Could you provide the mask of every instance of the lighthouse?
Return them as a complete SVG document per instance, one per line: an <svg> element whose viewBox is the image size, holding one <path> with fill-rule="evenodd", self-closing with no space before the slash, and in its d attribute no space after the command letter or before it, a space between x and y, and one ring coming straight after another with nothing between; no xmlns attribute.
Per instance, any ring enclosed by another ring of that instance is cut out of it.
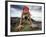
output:
<svg viewBox="0 0 46 37"><path fill-rule="evenodd" d="M30 31L32 29L32 25L31 14L29 11L29 8L26 6L23 7L23 8L21 17L19 25L16 29L18 30L16 31Z"/></svg>

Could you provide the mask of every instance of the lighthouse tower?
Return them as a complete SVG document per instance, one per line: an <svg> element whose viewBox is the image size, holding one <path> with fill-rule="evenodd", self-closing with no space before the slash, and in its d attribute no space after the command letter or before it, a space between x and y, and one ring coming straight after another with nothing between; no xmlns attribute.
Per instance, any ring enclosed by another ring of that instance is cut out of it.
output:
<svg viewBox="0 0 46 37"><path fill-rule="evenodd" d="M23 10L20 21L19 26L17 28L18 31L29 31L33 28L32 27L31 15L29 11L29 9L26 5L25 7L24 5Z"/></svg>

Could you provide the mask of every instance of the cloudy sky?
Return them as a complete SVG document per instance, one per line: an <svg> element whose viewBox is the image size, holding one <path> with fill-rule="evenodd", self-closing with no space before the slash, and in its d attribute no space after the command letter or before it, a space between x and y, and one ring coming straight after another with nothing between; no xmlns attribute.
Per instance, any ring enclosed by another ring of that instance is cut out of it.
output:
<svg viewBox="0 0 46 37"><path fill-rule="evenodd" d="M31 7L30 5L28 6L30 10L29 10L32 16L31 15L32 19L33 19L37 21L41 21L42 19L42 6L36 6L32 5ZM21 17L23 7L25 6L23 5L11 5L10 10L11 17Z"/></svg>

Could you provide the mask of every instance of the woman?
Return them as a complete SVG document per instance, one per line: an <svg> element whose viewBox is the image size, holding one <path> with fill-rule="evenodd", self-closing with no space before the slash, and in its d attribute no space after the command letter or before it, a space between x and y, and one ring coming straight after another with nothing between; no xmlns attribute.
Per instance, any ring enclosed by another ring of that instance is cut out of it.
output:
<svg viewBox="0 0 46 37"><path fill-rule="evenodd" d="M21 17L19 26L16 28L18 31L28 31L32 30L32 26L31 15L29 12L29 8L26 6L24 6L23 9L22 16Z"/></svg>

